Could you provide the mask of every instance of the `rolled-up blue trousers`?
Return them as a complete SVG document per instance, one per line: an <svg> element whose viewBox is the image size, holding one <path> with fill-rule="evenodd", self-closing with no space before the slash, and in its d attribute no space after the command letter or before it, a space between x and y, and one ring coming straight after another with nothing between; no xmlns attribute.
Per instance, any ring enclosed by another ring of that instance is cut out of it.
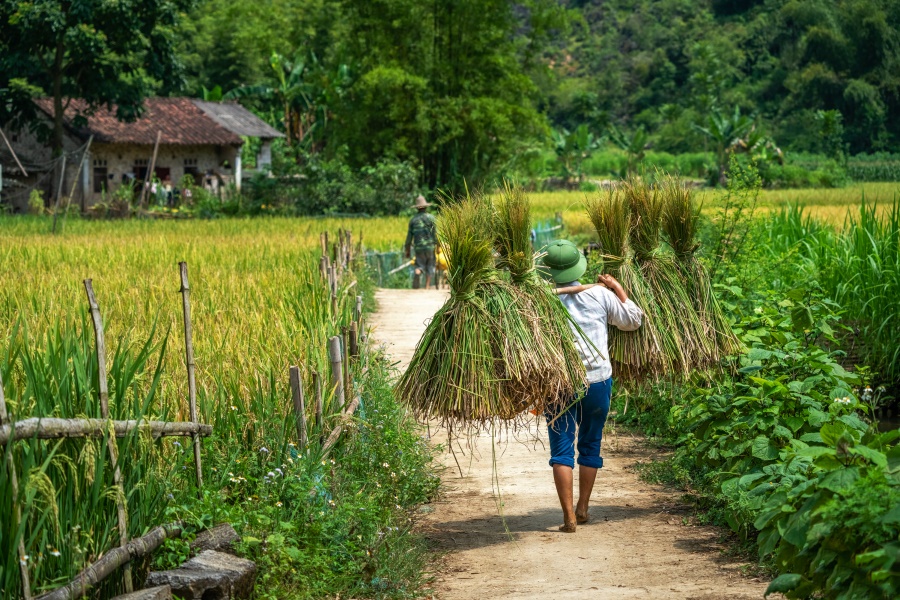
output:
<svg viewBox="0 0 900 600"><path fill-rule="evenodd" d="M595 468L602 468L603 460L600 454L603 429L609 413L612 384L612 378L603 381L590 384L585 396L570 406L554 421L557 413L546 412L551 453L549 465L560 464L574 468L576 431L577 435L578 464Z"/></svg>

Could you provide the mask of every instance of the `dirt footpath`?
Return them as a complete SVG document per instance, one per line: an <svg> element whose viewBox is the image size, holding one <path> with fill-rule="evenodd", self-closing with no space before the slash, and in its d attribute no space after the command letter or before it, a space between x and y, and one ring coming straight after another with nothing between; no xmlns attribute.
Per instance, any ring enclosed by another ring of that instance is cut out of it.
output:
<svg viewBox="0 0 900 600"><path fill-rule="evenodd" d="M634 470L634 464L654 459L654 452L640 438L607 430L602 446L605 465L598 477L591 500L590 521L574 534L560 534L561 514L549 466L545 426L534 423L529 431L499 437L493 453L490 435L480 436L474 448L454 445L456 459L447 451L440 456L447 469L444 476L447 493L424 514L422 527L438 550L446 552L435 583L436 597L449 600L492 598L620 599L657 598L706 600L762 598L767 583L742 576L742 564L726 557L716 528L686 525L690 513L675 491L641 482ZM415 290L378 290L374 338L384 342L392 356L405 367L427 321L447 297L443 292ZM493 465L495 457L504 519L499 516ZM432 441L446 445L445 433L432 430Z"/></svg>

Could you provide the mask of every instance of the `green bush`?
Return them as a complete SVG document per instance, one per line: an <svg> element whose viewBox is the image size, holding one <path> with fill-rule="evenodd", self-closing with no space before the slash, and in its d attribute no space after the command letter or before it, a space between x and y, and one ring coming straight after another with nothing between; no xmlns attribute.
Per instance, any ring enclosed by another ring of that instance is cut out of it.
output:
<svg viewBox="0 0 900 600"><path fill-rule="evenodd" d="M249 182L244 192L243 210L251 215L266 214L315 215L353 214L374 216L395 215L410 206L418 192L419 171L409 162L386 160L354 171L341 158L326 158L317 154L301 156L299 164L285 159L277 163L276 176L259 175Z"/></svg>
<svg viewBox="0 0 900 600"><path fill-rule="evenodd" d="M672 384L657 384L651 391L656 404L671 405L666 432L677 448L667 472L679 474L680 483L691 489L709 517L728 526L746 541L755 540L761 557L782 574L772 582L769 591L781 591L791 598L826 597L851 599L896 597L900 590L900 509L900 449L895 444L900 432L879 434L867 419L871 391L859 392L866 382L861 374L847 372L839 363L840 308L813 286L784 293L767 292L730 304L736 315L735 329L748 348L736 361L731 377L698 378L673 390Z"/></svg>

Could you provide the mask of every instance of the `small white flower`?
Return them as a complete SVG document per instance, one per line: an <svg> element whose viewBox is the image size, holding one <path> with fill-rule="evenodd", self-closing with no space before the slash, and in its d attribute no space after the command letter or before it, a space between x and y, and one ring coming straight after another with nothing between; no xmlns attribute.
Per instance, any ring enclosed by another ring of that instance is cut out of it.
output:
<svg viewBox="0 0 900 600"><path fill-rule="evenodd" d="M259 451L262 453L265 453L267 454L271 451L265 447L261 447Z"/></svg>
<svg viewBox="0 0 900 600"><path fill-rule="evenodd" d="M383 468L388 468L390 467L389 463L385 462L381 464Z"/></svg>
<svg viewBox="0 0 900 600"><path fill-rule="evenodd" d="M181 446L180 442L176 441L174 441L173 444L178 447L180 448Z"/></svg>
<svg viewBox="0 0 900 600"><path fill-rule="evenodd" d="M281 476L283 477L284 474L281 468L276 468L275 471L276 472Z"/></svg>
<svg viewBox="0 0 900 600"><path fill-rule="evenodd" d="M267 473L266 477L270 478L274 478L275 477L275 473L271 471Z"/></svg>
<svg viewBox="0 0 900 600"><path fill-rule="evenodd" d="M277 507L281 507L283 506L282 502L278 501L280 502L276 502L275 506Z"/></svg>
<svg viewBox="0 0 900 600"><path fill-rule="evenodd" d="M26 563L30 560L30 556L25 554L23 558L20 558L20 564L24 566L28 564Z"/></svg>
<svg viewBox="0 0 900 600"><path fill-rule="evenodd" d="M230 410L235 411L237 411L238 410L236 406L232 405L231 407L230 405Z"/></svg>
<svg viewBox="0 0 900 600"><path fill-rule="evenodd" d="M51 556L57 557L61 556L61 555L60 551L54 548L50 551Z"/></svg>

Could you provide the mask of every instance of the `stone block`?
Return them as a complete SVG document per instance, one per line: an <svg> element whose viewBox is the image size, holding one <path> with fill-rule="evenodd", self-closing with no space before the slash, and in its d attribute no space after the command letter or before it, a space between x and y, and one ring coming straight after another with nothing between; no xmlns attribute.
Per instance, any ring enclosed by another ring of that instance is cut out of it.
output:
<svg viewBox="0 0 900 600"><path fill-rule="evenodd" d="M249 598L253 590L257 572L255 562L212 550L205 550L176 569L150 573L147 580L148 585L169 585L175 595L188 600L236 600Z"/></svg>
<svg viewBox="0 0 900 600"><path fill-rule="evenodd" d="M118 596L117 596L111 600L172 600L173 596L169 585L165 585L149 588Z"/></svg>
<svg viewBox="0 0 900 600"><path fill-rule="evenodd" d="M212 550L230 553L234 553L234 544L240 541L241 538L230 524L225 523L204 531L200 532L191 544L191 551L197 553L207 550Z"/></svg>

